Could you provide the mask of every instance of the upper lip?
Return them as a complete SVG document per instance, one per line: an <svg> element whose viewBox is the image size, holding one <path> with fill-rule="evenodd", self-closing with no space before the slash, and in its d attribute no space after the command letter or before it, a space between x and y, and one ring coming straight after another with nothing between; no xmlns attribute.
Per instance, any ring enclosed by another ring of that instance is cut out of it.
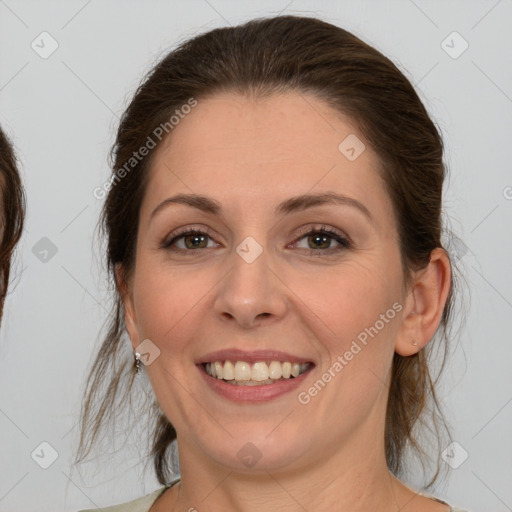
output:
<svg viewBox="0 0 512 512"><path fill-rule="evenodd" d="M196 361L196 364L200 364L218 361L243 361L248 363L252 363L264 361L276 361L296 363L313 363L312 359L296 356L285 352L274 350L265 350L261 349L252 351L247 351L239 349L231 348L208 353L203 356Z"/></svg>

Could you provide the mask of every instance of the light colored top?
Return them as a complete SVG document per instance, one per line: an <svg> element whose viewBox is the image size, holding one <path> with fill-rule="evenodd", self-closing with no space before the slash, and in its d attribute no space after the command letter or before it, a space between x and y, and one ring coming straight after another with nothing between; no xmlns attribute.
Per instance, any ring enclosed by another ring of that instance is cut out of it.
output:
<svg viewBox="0 0 512 512"><path fill-rule="evenodd" d="M164 492L164 491L176 484L180 480L179 478L166 485L144 496L138 498L132 501L117 505L106 507L101 507L102 512L148 512L159 496L160 497ZM469 511L454 507L451 507L450 512L467 512ZM78 512L97 512L98 509L79 510ZM435 500L444 503L443 501L437 499Z"/></svg>

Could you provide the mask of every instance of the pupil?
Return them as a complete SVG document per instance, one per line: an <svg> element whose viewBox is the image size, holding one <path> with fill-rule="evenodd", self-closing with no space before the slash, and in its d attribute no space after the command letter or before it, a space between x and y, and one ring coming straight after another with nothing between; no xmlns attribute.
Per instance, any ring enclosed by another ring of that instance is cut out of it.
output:
<svg viewBox="0 0 512 512"><path fill-rule="evenodd" d="M320 244L316 246L319 247L323 243L327 243L328 246L329 244L329 237L325 235L313 235L312 237L314 241L315 245L320 239Z"/></svg>
<svg viewBox="0 0 512 512"><path fill-rule="evenodd" d="M192 240L194 241L190 244L192 248L196 248L200 246L194 242L200 241L198 242L201 243L201 239L204 241L205 238L204 235L196 234L194 235L189 235L187 238L188 241Z"/></svg>

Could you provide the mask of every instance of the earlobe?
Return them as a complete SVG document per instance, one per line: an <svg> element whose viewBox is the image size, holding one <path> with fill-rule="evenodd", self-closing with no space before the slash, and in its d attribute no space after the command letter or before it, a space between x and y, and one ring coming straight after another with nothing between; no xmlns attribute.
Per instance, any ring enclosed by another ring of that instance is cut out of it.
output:
<svg viewBox="0 0 512 512"><path fill-rule="evenodd" d="M125 316L124 314L125 322L125 326L131 341L132 347L134 351L140 344L138 330L135 323L131 308L126 306L126 303L124 306Z"/></svg>
<svg viewBox="0 0 512 512"><path fill-rule="evenodd" d="M437 248L432 251L430 261L427 267L417 272L405 305L403 322L395 343L395 350L399 355L409 356L418 352L426 346L432 339L440 323L441 319L451 286L451 267L448 255L442 248Z"/></svg>
<svg viewBox="0 0 512 512"><path fill-rule="evenodd" d="M120 263L115 266L115 274L117 289L122 302L124 315L125 326L131 341L132 346L134 350L140 344L135 312L132 293L127 282L123 266Z"/></svg>

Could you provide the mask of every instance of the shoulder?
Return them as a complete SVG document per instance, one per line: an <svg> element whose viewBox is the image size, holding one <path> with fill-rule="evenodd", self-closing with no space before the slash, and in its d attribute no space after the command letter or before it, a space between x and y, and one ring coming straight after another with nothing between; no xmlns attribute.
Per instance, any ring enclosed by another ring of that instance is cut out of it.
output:
<svg viewBox="0 0 512 512"><path fill-rule="evenodd" d="M450 507L450 512L470 512L465 509L460 508L452 506L445 501L434 496L426 494L420 493L418 494L421 496L423 496L428 498L436 502L441 503Z"/></svg>
<svg viewBox="0 0 512 512"><path fill-rule="evenodd" d="M100 508L105 512L148 512L150 508L159 496L168 488L164 486L148 494L131 501L116 505ZM97 512L98 509L79 510L78 512Z"/></svg>

